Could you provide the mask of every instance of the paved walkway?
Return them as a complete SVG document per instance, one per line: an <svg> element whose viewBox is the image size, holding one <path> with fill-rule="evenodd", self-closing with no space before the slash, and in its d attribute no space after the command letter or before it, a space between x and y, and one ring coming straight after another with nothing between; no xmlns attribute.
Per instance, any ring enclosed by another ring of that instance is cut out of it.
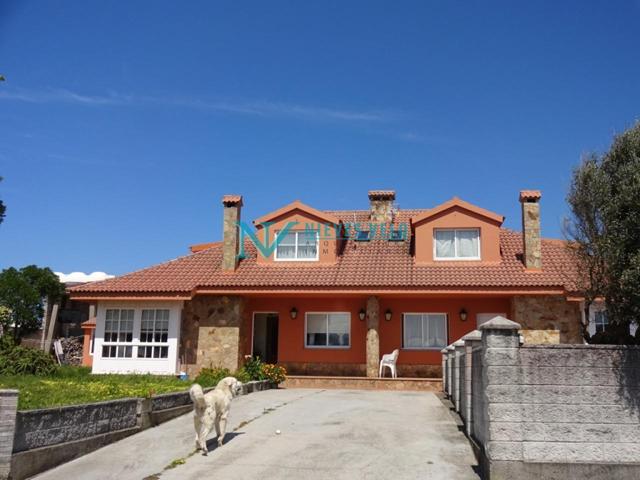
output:
<svg viewBox="0 0 640 480"><path fill-rule="evenodd" d="M261 392L237 398L233 401L226 444L217 449L213 438L209 442L211 451L208 456L193 453L194 432L191 413L113 444L36 477L42 480L74 479L153 480L221 478L300 479L308 480L321 479L479 479L474 471L475 459L466 438L458 429L449 411L434 394L419 392L285 389Z"/></svg>

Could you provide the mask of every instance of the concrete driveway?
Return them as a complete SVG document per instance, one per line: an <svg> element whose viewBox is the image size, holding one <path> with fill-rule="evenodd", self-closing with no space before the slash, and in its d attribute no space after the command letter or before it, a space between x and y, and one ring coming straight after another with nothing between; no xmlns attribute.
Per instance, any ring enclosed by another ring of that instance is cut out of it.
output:
<svg viewBox="0 0 640 480"><path fill-rule="evenodd" d="M225 446L217 448L213 438L209 442L211 451L207 457L193 451L194 433L191 413L113 444L35 477L44 480L74 479L153 480L220 478L303 479L479 479L474 471L475 461L471 448L447 409L433 393L376 391L284 389L256 393L234 399Z"/></svg>

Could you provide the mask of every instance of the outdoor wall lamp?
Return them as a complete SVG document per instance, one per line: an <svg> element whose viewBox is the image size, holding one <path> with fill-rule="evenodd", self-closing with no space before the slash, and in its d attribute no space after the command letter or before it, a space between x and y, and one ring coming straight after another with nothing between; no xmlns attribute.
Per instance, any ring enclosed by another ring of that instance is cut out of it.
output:
<svg viewBox="0 0 640 480"><path fill-rule="evenodd" d="M362 321L365 320L366 314L366 310L363 308L361 308L358 315L359 315L359 319Z"/></svg>
<svg viewBox="0 0 640 480"><path fill-rule="evenodd" d="M388 308L385 312L385 319L386 321L390 321L392 318L392 311L389 309Z"/></svg>
<svg viewBox="0 0 640 480"><path fill-rule="evenodd" d="M468 315L466 310L464 307L460 310L459 315L461 321L466 321Z"/></svg>
<svg viewBox="0 0 640 480"><path fill-rule="evenodd" d="M296 307L292 307L290 311L290 315L291 319L296 319L298 312L298 311Z"/></svg>

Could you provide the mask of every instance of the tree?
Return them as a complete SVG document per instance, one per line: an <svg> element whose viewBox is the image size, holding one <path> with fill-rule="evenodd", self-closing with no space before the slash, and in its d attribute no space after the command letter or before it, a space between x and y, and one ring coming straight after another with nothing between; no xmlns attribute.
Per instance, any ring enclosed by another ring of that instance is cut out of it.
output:
<svg viewBox="0 0 640 480"><path fill-rule="evenodd" d="M2 201L1 199L0 201L0 223L2 223L4 219L5 215L6 207ZM0 178L0 182L1 182L3 178L1 176Z"/></svg>
<svg viewBox="0 0 640 480"><path fill-rule="evenodd" d="M571 209L572 216L565 224L565 233L569 240L568 246L574 258L577 268L576 289L581 292L584 298L584 317L585 321L581 323L582 334L585 339L589 341L588 323L590 307L596 299L604 296L605 286L606 281L604 259L604 238L603 201L606 196L606 182L600 168L600 159L594 155L590 155L574 170L567 200Z"/></svg>
<svg viewBox="0 0 640 480"><path fill-rule="evenodd" d="M12 267L4 270L0 273L0 307L4 307L10 313L1 318L4 331L12 330L14 338L18 340L24 334L37 329L44 314L44 302L46 298L51 302L59 301L64 294L65 288L56 275L48 268L40 268L32 264L19 270Z"/></svg>
<svg viewBox="0 0 640 480"><path fill-rule="evenodd" d="M601 295L605 300L609 321L621 337L628 335L628 325L640 318L640 193L640 122L622 134L616 136L608 152L603 155L591 155L574 172L568 199L572 214L568 227L570 247L576 256L582 285L579 286L588 304Z"/></svg>

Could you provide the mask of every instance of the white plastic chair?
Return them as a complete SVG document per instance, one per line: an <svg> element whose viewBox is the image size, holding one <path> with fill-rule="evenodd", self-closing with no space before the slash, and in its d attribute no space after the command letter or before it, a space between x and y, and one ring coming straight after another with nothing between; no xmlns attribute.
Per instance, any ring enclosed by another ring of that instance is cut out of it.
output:
<svg viewBox="0 0 640 480"><path fill-rule="evenodd" d="M392 378L397 378L396 364L399 354L399 350L395 349L391 354L384 354L380 362L379 371L379 377L383 377L383 368L388 367L391 371Z"/></svg>

